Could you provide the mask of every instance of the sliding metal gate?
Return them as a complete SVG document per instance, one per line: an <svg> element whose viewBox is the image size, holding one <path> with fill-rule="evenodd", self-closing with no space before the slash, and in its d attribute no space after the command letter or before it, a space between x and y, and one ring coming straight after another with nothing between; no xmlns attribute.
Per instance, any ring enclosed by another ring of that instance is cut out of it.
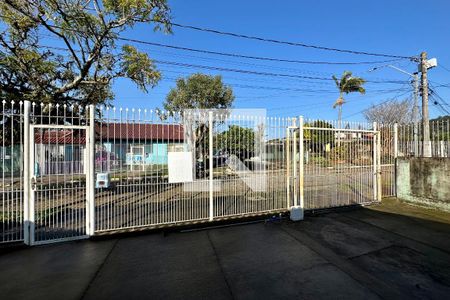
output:
<svg viewBox="0 0 450 300"><path fill-rule="evenodd" d="M206 112L193 122L186 121L186 115L147 110L120 109L89 106L85 107L63 106L25 102L19 105L11 103L10 107L3 102L1 132L2 199L0 209L2 221L0 242L22 241L31 245L84 238L104 232L204 222L287 211L293 206L311 210L377 202L381 200L380 134L376 124L328 121L297 118L278 118L254 115L254 111L241 115L228 112ZM169 178L189 160L193 178L187 182L175 182ZM180 153L189 154L170 171L168 160ZM97 175L101 176L107 184L97 182Z"/></svg>
<svg viewBox="0 0 450 300"><path fill-rule="evenodd" d="M291 125L286 128L286 172L287 176L286 185L288 206L299 206L307 210L324 209L342 206L369 204L375 202L381 201L382 192L381 187L381 160L380 133L377 129L377 124L357 123L348 123L346 128L340 128L334 121L310 120L304 120L302 116L293 120Z"/></svg>

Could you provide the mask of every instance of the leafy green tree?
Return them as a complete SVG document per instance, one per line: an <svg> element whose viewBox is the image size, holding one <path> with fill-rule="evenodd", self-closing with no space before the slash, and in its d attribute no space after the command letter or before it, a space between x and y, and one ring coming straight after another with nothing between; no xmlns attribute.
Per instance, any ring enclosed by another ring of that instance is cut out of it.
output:
<svg viewBox="0 0 450 300"><path fill-rule="evenodd" d="M214 76L197 73L185 78L179 78L176 83L176 87L170 90L167 96L164 104L164 108L169 111L181 111L185 109L226 109L230 108L235 98L233 94L232 88L226 85L222 81L222 77L218 75Z"/></svg>
<svg viewBox="0 0 450 300"><path fill-rule="evenodd" d="M0 32L0 99L13 100L36 100L53 103L79 104L104 103L113 98L111 87L113 81L118 78L127 78L133 81L141 90L146 91L160 80L160 74L147 54L140 52L131 45L117 45L119 34L132 28L139 23L153 23L155 29L170 32L170 10L165 0L3 0L0 4L0 19L5 29ZM53 38L60 41L57 48L42 42L44 38Z"/></svg>
<svg viewBox="0 0 450 300"><path fill-rule="evenodd" d="M233 92L231 88L223 83L221 76L214 76L197 73L185 78L179 78L176 83L176 87L172 88L168 94L163 105L165 110L172 112L181 112L186 109L226 109L230 108L234 100ZM208 156L207 150L208 140L208 134L209 128L208 121L203 118L197 118L198 116L193 119L185 119L185 126L190 128L185 128L185 133L189 133L187 139L192 145L195 145L195 157L198 159ZM215 119L214 124L219 123Z"/></svg>
<svg viewBox="0 0 450 300"><path fill-rule="evenodd" d="M342 75L340 79L333 75L332 77L334 80L337 87L339 91L339 97L334 104L333 107L334 108L338 107L338 121L339 127L341 126L342 112L342 106L345 102L344 98L344 94L350 94L348 93L358 92L364 95L365 91L363 86L366 82L363 78L357 77L352 76L352 72L346 70Z"/></svg>
<svg viewBox="0 0 450 300"><path fill-rule="evenodd" d="M214 141L214 146L217 150L221 150L226 152L230 155L236 155L240 160L251 157L255 151L255 132L252 128L247 128L235 125L231 125L227 130L217 135Z"/></svg>
<svg viewBox="0 0 450 300"><path fill-rule="evenodd" d="M450 115L445 115L447 116L441 116L437 118L433 119L430 120L430 128L432 128L432 137L431 135L432 140L445 141L450 141Z"/></svg>
<svg viewBox="0 0 450 300"><path fill-rule="evenodd" d="M333 128L332 124L325 121L317 120L310 123L305 123L304 139L308 142L310 146L312 151L316 152L317 151L324 151L325 146L328 144L333 145L334 141L334 131L330 130L310 129L308 128Z"/></svg>

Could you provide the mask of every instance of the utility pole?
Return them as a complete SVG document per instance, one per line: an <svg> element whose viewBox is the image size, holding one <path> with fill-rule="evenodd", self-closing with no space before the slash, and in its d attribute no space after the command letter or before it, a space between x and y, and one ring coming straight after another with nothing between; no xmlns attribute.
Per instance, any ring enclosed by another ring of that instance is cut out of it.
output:
<svg viewBox="0 0 450 300"><path fill-rule="evenodd" d="M423 154L422 152L423 157L431 157L431 148L430 139L429 122L428 99L428 85L427 72L428 68L427 61L427 53L422 51L420 58L421 83L422 87L422 118L423 136L422 140Z"/></svg>
<svg viewBox="0 0 450 300"><path fill-rule="evenodd" d="M418 106L419 86L419 80L417 72L413 74L414 86L414 99L413 114L413 118L414 126L413 124L414 136L414 156L418 156L419 151L418 132L418 125L419 121L418 114Z"/></svg>
<svg viewBox="0 0 450 300"><path fill-rule="evenodd" d="M418 128L419 124L418 107L419 87L419 83L418 72L410 73L400 68L393 65L385 65L381 66L375 67L369 70L369 72L371 72L381 68L388 67L398 71L407 75L413 78L414 93L413 116L412 115L413 121L414 144L414 156L418 156L419 154L419 145ZM419 72L421 71L420 64L419 66Z"/></svg>

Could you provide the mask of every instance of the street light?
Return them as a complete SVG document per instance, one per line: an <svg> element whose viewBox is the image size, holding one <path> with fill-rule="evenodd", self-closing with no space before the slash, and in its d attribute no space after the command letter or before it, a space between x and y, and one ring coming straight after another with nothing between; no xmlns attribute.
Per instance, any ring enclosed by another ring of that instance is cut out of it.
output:
<svg viewBox="0 0 450 300"><path fill-rule="evenodd" d="M410 73L395 66L391 65L382 65L384 66L375 67L369 70L369 72L371 72L381 68L388 67L396 70L413 78L414 86L414 102L413 111L414 133L414 146L415 144L414 151L416 156L418 153L418 134L417 125L419 121L418 118L418 95L419 93L418 72L412 73Z"/></svg>
<svg viewBox="0 0 450 300"><path fill-rule="evenodd" d="M369 70L369 72L371 72L380 69L380 68L389 67L407 75L413 78L414 86L414 100L413 115L413 119L414 123L418 123L418 94L419 90L418 77L418 72L412 73L410 73L395 66L391 65L382 65L384 66L375 67Z"/></svg>

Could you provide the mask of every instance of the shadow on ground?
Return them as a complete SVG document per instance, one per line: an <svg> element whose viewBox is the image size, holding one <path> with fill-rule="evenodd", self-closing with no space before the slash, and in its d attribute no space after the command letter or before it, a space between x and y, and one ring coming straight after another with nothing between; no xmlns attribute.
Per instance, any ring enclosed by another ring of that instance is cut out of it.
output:
<svg viewBox="0 0 450 300"><path fill-rule="evenodd" d="M408 214L400 215L388 203L384 206L309 216L302 222L294 223L288 221L261 223L187 232L172 233L166 236L156 233L97 241L83 241L23 249L2 254L0 258L0 289L3 299L143 299L267 299L290 298L315 299L413 299L417 298L444 299L450 294L450 217L446 223L446 215L441 215L436 222L428 212L411 213L410 209L399 207L397 211Z"/></svg>

